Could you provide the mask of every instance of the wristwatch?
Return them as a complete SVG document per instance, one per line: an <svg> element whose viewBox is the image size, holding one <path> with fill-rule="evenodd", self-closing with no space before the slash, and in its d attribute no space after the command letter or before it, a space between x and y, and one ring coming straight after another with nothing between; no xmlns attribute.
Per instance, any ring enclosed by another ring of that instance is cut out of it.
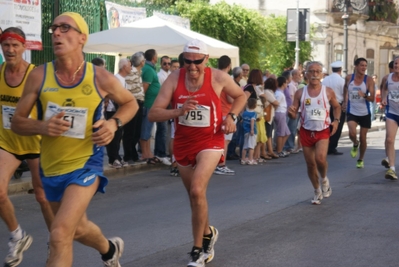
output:
<svg viewBox="0 0 399 267"><path fill-rule="evenodd" d="M122 128L123 125L122 124L121 120L119 118L113 117L112 119L116 121L117 127L118 130Z"/></svg>
<svg viewBox="0 0 399 267"><path fill-rule="evenodd" d="M233 113L228 113L228 115L230 115L235 122L237 120L237 116Z"/></svg>

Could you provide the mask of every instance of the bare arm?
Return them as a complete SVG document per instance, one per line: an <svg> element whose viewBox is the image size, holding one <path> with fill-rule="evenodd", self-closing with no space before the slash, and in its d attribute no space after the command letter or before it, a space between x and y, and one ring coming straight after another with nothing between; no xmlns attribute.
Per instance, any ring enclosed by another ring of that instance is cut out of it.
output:
<svg viewBox="0 0 399 267"><path fill-rule="evenodd" d="M387 81L387 77L386 75L383 79L383 82L381 84L381 104L384 106L388 105L387 104L388 89L386 81ZM384 81L385 79L385 83Z"/></svg>
<svg viewBox="0 0 399 267"><path fill-rule="evenodd" d="M300 100L302 95L303 89L304 88L297 90L294 95L294 99L292 105L286 110L288 110L288 114L290 118L295 119L297 115L300 104Z"/></svg>
<svg viewBox="0 0 399 267"><path fill-rule="evenodd" d="M365 99L368 101L373 102L374 102L375 96L375 84L372 78L368 76L367 79L367 89L370 95L366 95Z"/></svg>
<svg viewBox="0 0 399 267"><path fill-rule="evenodd" d="M148 119L153 122L160 122L175 118L183 115L190 110L196 109L196 104L199 102L189 97L180 109L175 108L169 109L167 108L170 103L172 99L173 94L176 88L179 75L180 72L172 72L168 77L162 85L160 90L155 100L153 105L150 110L148 115Z"/></svg>
<svg viewBox="0 0 399 267"><path fill-rule="evenodd" d="M387 75L385 75L382 80L380 86L381 90L385 84L386 86L387 79L389 74Z"/></svg>
<svg viewBox="0 0 399 267"><path fill-rule="evenodd" d="M137 102L132 94L127 90L126 90L115 76L104 69L100 68L96 68L96 83L98 88L100 92L103 96L112 100L120 106L112 118L119 118L123 125L130 121L134 116L138 110L138 106ZM114 119L108 120L100 120L94 123L93 128L98 128L99 130L93 133L92 138L94 143L101 146L106 145L113 140L114 133L117 129L117 125Z"/></svg>

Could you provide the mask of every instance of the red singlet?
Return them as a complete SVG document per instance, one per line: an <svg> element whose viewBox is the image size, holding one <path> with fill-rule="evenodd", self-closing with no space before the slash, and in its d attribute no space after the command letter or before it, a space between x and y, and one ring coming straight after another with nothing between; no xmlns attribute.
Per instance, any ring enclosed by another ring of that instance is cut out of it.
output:
<svg viewBox="0 0 399 267"><path fill-rule="evenodd" d="M185 81L186 69L181 68L177 87L173 95L172 104L174 108L180 108L189 96L198 101L197 109L189 112L185 115L175 119L175 124L174 153L177 163L182 166L186 166L190 165L195 166L196 162L196 157L199 152L206 150L223 151L224 147L224 134L221 129L222 120L221 103L211 84L212 78L212 72L210 68L205 68L204 79L202 87L197 92L188 92L185 86Z"/></svg>

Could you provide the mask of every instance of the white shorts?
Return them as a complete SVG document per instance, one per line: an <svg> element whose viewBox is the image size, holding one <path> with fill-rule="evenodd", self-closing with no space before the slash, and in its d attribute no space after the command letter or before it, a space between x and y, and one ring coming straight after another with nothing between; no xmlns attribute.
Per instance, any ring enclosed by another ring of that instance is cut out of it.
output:
<svg viewBox="0 0 399 267"><path fill-rule="evenodd" d="M257 143L256 141L257 139L257 135L255 134L251 136L250 133L246 133L244 136L244 142L243 149L254 149Z"/></svg>

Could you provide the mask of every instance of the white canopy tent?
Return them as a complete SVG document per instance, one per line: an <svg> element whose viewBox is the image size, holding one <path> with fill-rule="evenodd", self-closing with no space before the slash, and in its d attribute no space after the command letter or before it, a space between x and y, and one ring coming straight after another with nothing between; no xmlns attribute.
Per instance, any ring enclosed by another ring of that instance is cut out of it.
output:
<svg viewBox="0 0 399 267"><path fill-rule="evenodd" d="M229 44L207 36L184 28L154 16L134 22L133 27L121 27L94 33L89 35L89 39L84 48L84 52L88 53L109 54L120 56L129 56L138 51L145 51L148 49L155 49L159 56L167 55L173 57L177 57L183 50L184 45L190 40L194 39L198 39L206 43L210 57L214 58L218 58L223 55L229 56L232 61L232 66L239 66L239 48Z"/></svg>

